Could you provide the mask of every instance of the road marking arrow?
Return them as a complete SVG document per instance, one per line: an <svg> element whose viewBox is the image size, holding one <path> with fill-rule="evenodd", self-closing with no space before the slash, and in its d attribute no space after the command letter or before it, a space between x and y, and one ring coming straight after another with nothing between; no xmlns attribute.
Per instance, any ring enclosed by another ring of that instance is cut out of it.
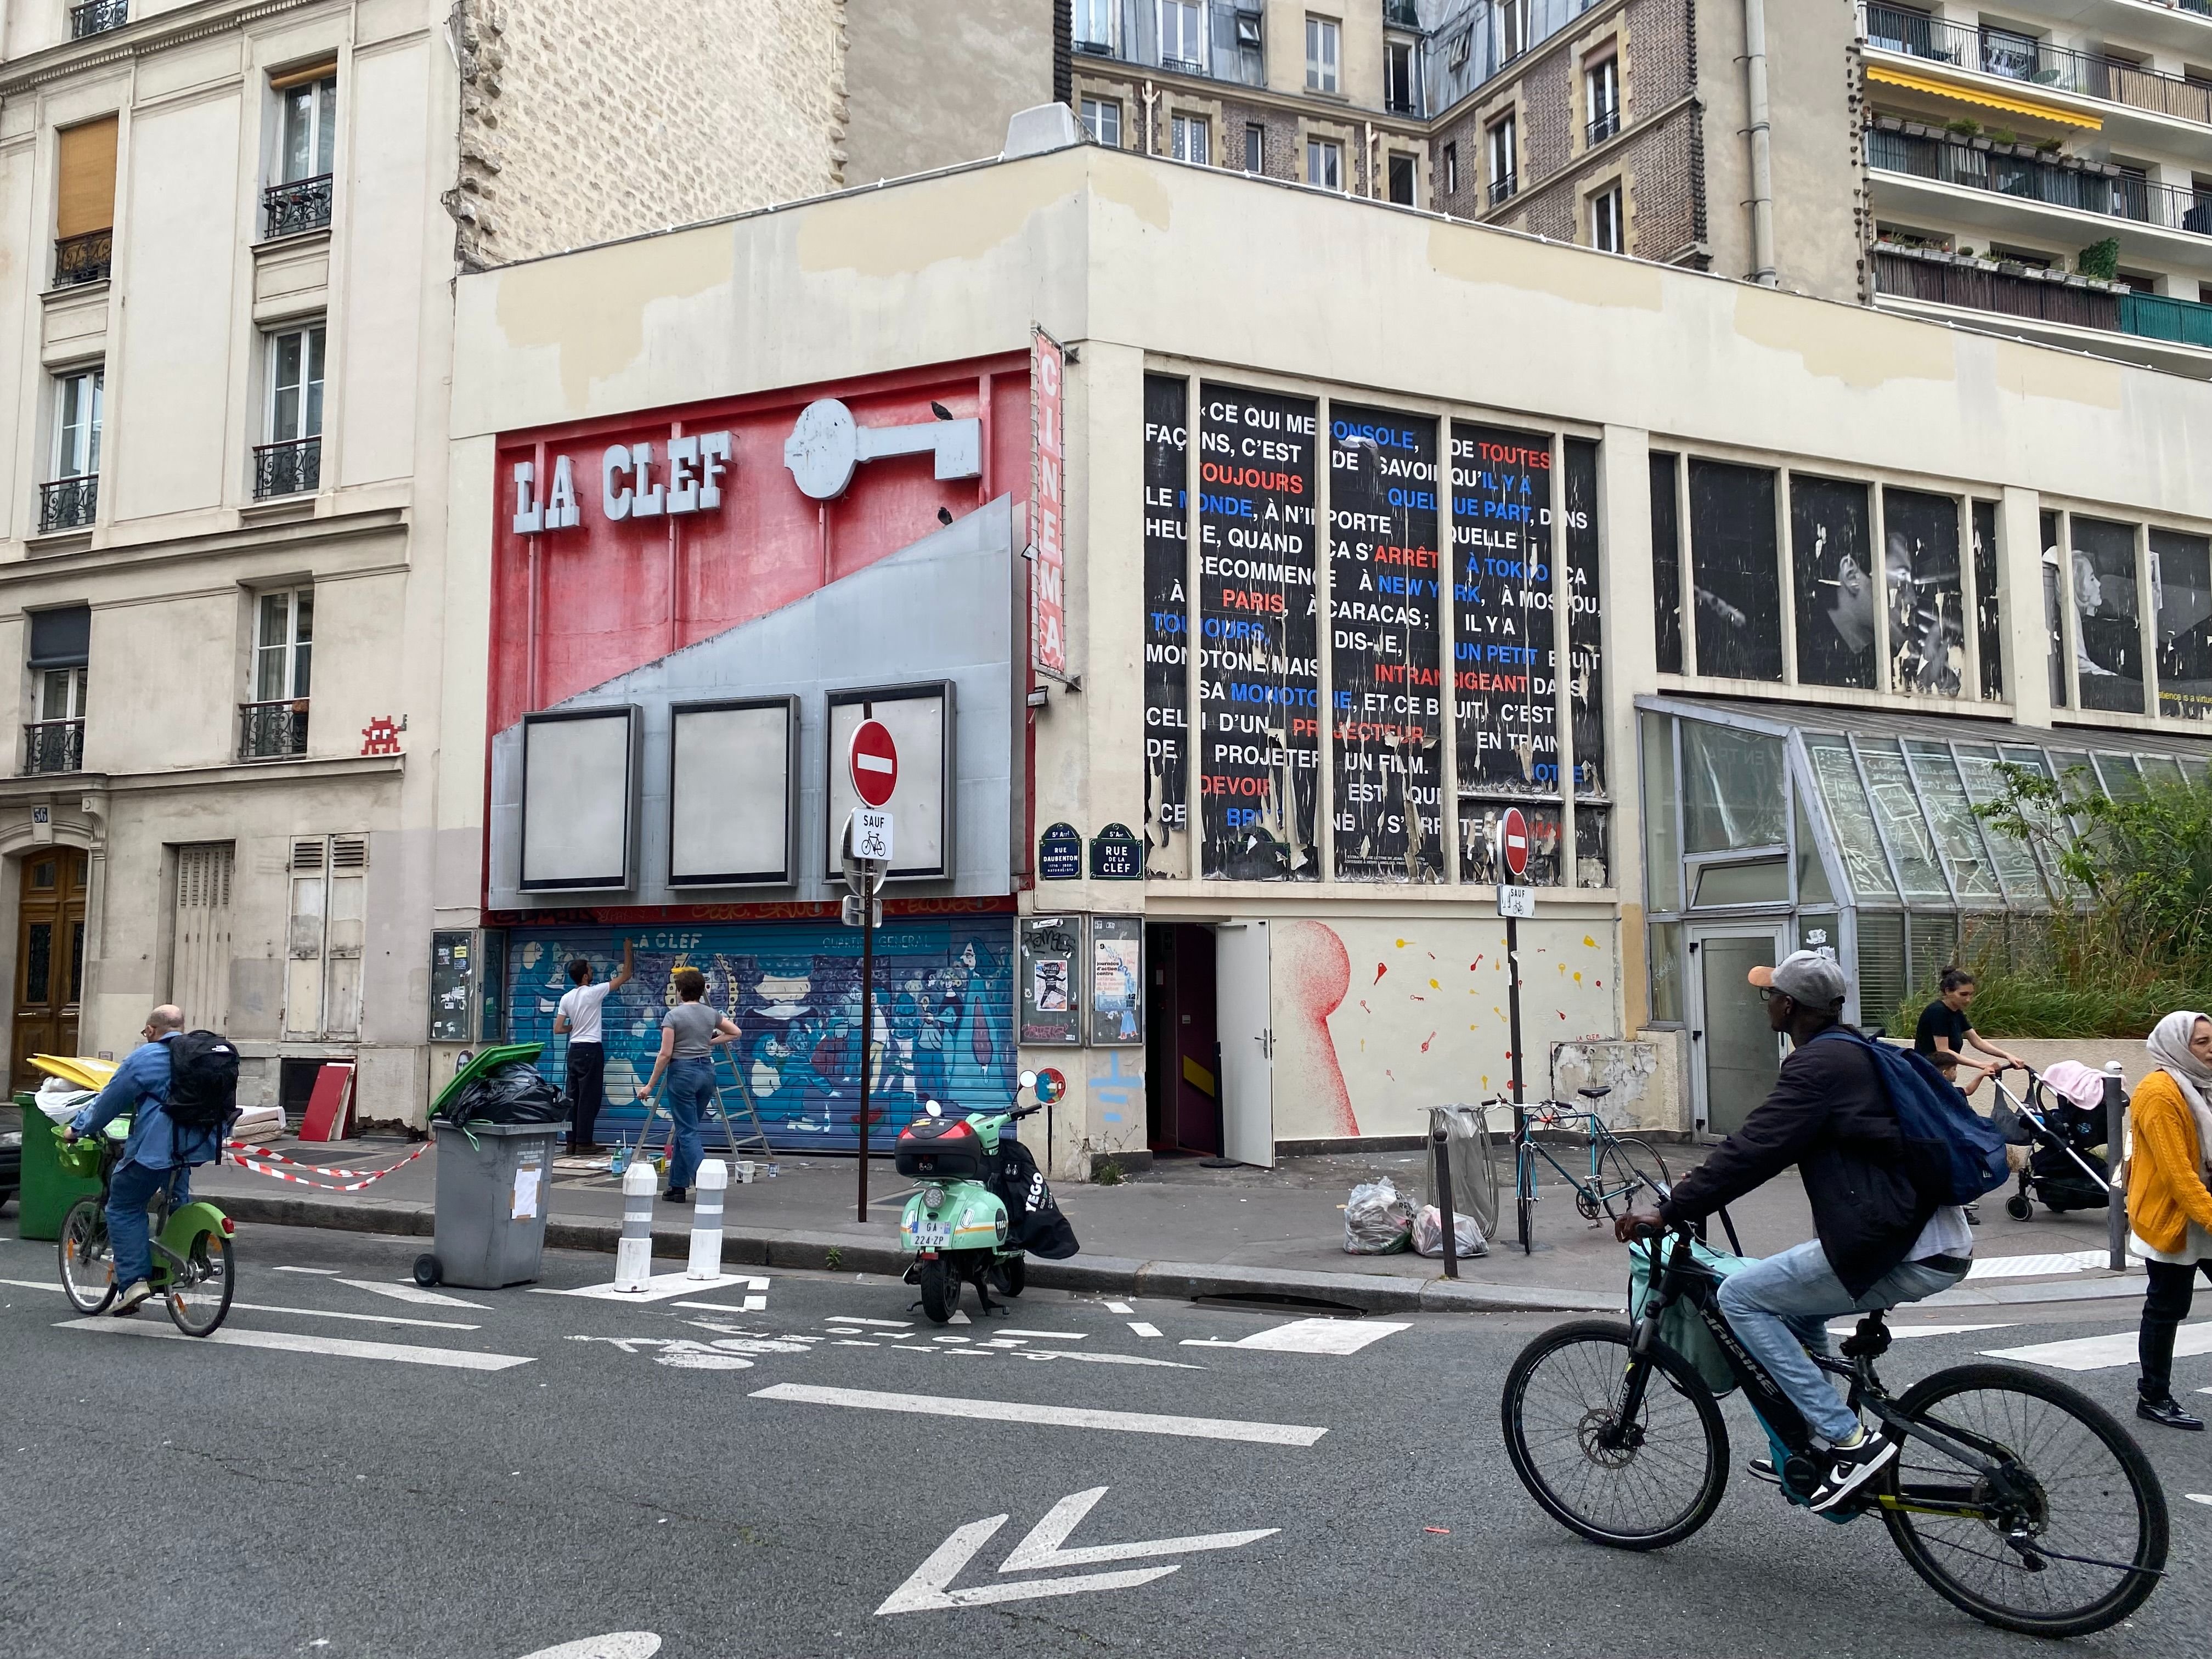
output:
<svg viewBox="0 0 2212 1659"><path fill-rule="evenodd" d="M1279 1532L1273 1528L1066 1549L1060 1546L1109 1489L1102 1486L1064 1498L1015 1548L1000 1571L1012 1572L1239 1547Z"/></svg>

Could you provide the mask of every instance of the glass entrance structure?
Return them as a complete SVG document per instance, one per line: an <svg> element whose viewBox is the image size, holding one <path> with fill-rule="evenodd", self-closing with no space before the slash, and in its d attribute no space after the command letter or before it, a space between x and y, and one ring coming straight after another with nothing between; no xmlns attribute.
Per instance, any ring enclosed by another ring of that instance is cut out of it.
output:
<svg viewBox="0 0 2212 1659"><path fill-rule="evenodd" d="M1907 998L1928 993L1943 965L1959 959L2015 964L2030 961L2046 933L2040 919L2074 898L2060 873L2027 844L1998 833L1972 810L2002 793L2000 763L2010 763L2121 799L2158 784L2206 780L2212 744L2148 733L2051 730L1852 708L1638 697L1651 1023L1702 1030L1697 956L1707 941L1727 937L1735 955L1770 927L1775 950L1819 949L1834 953L1854 981L1845 1018L1869 1028L1891 1025Z"/></svg>

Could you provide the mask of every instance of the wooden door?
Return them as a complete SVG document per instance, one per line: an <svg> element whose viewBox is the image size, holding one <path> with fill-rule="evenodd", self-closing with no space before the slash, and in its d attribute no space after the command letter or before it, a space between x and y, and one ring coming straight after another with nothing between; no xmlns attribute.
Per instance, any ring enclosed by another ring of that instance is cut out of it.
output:
<svg viewBox="0 0 2212 1659"><path fill-rule="evenodd" d="M16 1091L36 1088L44 1077L27 1063L30 1054L43 1053L71 1055L77 1054L84 942L87 855L81 851L56 848L26 854L21 862L10 1088Z"/></svg>

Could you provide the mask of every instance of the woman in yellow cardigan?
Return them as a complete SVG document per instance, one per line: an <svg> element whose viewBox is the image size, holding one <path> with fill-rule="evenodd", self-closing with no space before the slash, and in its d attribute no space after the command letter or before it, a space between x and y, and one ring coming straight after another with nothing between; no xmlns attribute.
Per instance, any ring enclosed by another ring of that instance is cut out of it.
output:
<svg viewBox="0 0 2212 1659"><path fill-rule="evenodd" d="M2172 1398L2170 1377L2177 1329L2191 1310L2195 1278L2201 1270L2212 1279L2212 1189L2207 1189L2205 1161L2212 1139L2212 1018L2187 1011L2171 1013L2160 1022L2145 1043L2154 1066L2130 1098L2131 1150L2126 1172L2126 1199L2136 1255L2143 1257L2148 1284L2140 1327L2138 1417L2176 1429L2202 1431L2204 1423Z"/></svg>

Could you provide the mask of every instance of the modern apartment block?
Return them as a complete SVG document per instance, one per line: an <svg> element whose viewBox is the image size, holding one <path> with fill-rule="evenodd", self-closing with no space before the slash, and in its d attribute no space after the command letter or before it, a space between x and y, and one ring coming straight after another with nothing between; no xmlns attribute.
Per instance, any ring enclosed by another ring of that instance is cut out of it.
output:
<svg viewBox="0 0 2212 1659"><path fill-rule="evenodd" d="M447 400L455 271L830 187L837 181L839 8L829 0L780 0L743 37L630 0L502 5L483 0L9 0L0 15L0 376L16 391L0 408L0 653L11 747L0 789L0 963L13 1087L27 1084L26 1055L126 1050L149 1005L167 999L241 1042L252 1093L296 1097L325 1061L354 1060L362 1116L418 1118L428 1089L435 909L475 907L474 868L449 881L434 836L444 649Z"/></svg>

